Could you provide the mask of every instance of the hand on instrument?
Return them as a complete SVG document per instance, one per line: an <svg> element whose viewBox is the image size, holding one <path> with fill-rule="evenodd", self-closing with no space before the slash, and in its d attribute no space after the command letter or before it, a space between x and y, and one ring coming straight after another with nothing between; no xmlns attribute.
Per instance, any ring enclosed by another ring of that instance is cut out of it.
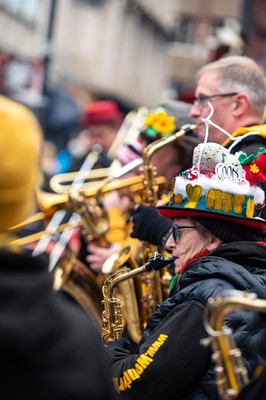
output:
<svg viewBox="0 0 266 400"><path fill-rule="evenodd" d="M115 190L113 191L112 191L105 196L103 197L102 201L106 210L111 209L115 209L113 208L119 209L123 212L125 212L129 209L131 202L131 200L126 196L120 196L119 192Z"/></svg>
<svg viewBox="0 0 266 400"><path fill-rule="evenodd" d="M171 228L172 224L171 220L163 217L158 214L156 208L145 206L141 204L134 209L132 213L131 219L134 225L130 235L133 238L137 238L140 240L146 241L152 244L160 246L162 243L163 238Z"/></svg>
<svg viewBox="0 0 266 400"><path fill-rule="evenodd" d="M86 258L86 260L89 264L91 269L95 272L98 273L102 271L102 267L107 258L111 256L114 253L118 251L121 247L119 243L114 243L111 247L105 248L101 246L98 246L94 244L90 244L87 246L87 250L89 253Z"/></svg>

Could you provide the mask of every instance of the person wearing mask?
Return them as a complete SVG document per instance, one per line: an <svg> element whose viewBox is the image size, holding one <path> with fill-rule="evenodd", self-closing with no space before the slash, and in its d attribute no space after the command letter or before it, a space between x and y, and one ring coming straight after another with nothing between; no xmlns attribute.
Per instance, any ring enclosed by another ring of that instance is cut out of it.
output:
<svg viewBox="0 0 266 400"><path fill-rule="evenodd" d="M0 118L1 124L0 147L0 291L0 313L1 327L0 332L1 372L1 399L16 399L22 397L29 399L94 399L102 400L113 399L113 388L109 368L102 347L101 338L92 318L87 315L61 292L55 292L53 288L53 275L48 272L48 258L44 255L33 257L32 250L18 245L16 239L20 228L14 229L36 211L35 193L41 179L40 163L42 154L43 138L42 130L33 113L24 106L0 95Z"/></svg>
<svg viewBox="0 0 266 400"><path fill-rule="evenodd" d="M130 399L154 400L171 397L174 392L176 399L185 399L219 400L211 349L202 345L202 340L208 336L202 319L210 297L221 296L228 290L240 290L256 294L259 298L266 299L265 287L266 281L266 246L265 239L266 220L254 216L254 209L264 207L264 192L256 185L256 181L266 181L265 171L266 149L261 149L252 157L242 154L234 155L217 143L205 143L197 146L194 151L192 167L178 174L171 182L170 197L168 204L157 207L159 214L172 222L171 234L165 245L175 259L175 275L171 282L169 297L159 305L149 320L137 347L133 352L128 349L128 341L124 338L114 339L106 348L107 356L112 366L112 373L117 392L116 399ZM258 365L262 363L266 356L265 347L261 339L266 333L266 321L264 315L254 312L239 311L232 312L226 319L226 325L232 329L237 346L242 352L243 361L250 377Z"/></svg>
<svg viewBox="0 0 266 400"><path fill-rule="evenodd" d="M214 142L222 145L227 148L235 144L231 151L235 153L243 150L247 155L256 153L260 147L266 147L266 126L264 123L264 116L266 101L266 83L264 70L253 60L246 56L236 55L224 57L216 61L204 65L198 72L196 76L195 101L191 108L190 116L195 119L197 126L197 133L201 141L205 140L206 128L204 119L208 117L210 113L210 108L207 103L211 103L214 110L211 120L216 126L209 124L208 137L208 141ZM229 133L233 137L227 137L217 126ZM266 210L261 210L261 217L266 218ZM259 134L245 136L248 132L256 132ZM242 138L237 144L232 138L237 139ZM265 185L263 182L262 186L265 192Z"/></svg>

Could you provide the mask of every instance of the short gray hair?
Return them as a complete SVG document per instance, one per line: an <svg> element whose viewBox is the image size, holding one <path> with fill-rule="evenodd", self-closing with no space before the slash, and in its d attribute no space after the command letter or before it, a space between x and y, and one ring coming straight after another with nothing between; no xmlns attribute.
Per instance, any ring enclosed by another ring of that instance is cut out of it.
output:
<svg viewBox="0 0 266 400"><path fill-rule="evenodd" d="M255 115L262 117L266 106L266 80L264 70L252 59L246 56L228 56L205 65L199 70L196 76L196 80L198 81L202 75L211 71L217 71L220 77L219 82L221 93L232 92L241 92L247 94L250 99L250 111Z"/></svg>

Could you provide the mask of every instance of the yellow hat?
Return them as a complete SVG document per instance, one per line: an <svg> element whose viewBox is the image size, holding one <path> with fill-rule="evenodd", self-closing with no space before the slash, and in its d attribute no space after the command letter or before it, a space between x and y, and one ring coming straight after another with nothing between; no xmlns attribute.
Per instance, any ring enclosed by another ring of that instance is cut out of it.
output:
<svg viewBox="0 0 266 400"><path fill-rule="evenodd" d="M39 176L39 162L42 139L43 135L39 124L33 113L26 107L10 99L0 96L0 232L4 232L9 228L21 222L34 211L35 197L35 191Z"/></svg>

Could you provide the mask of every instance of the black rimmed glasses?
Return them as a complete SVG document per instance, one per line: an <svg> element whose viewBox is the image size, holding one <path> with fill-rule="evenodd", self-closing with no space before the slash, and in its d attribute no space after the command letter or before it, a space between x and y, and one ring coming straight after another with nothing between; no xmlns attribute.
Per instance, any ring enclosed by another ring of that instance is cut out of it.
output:
<svg viewBox="0 0 266 400"><path fill-rule="evenodd" d="M196 229L195 226L183 226L173 225L172 228L172 234L175 241L176 242L180 240L181 232L182 229Z"/></svg>
<svg viewBox="0 0 266 400"><path fill-rule="evenodd" d="M224 93L211 95L200 95L196 97L193 104L196 105L200 106L204 106L204 105L206 101L214 98L223 97L230 97L238 94L238 92L232 92L228 93Z"/></svg>

